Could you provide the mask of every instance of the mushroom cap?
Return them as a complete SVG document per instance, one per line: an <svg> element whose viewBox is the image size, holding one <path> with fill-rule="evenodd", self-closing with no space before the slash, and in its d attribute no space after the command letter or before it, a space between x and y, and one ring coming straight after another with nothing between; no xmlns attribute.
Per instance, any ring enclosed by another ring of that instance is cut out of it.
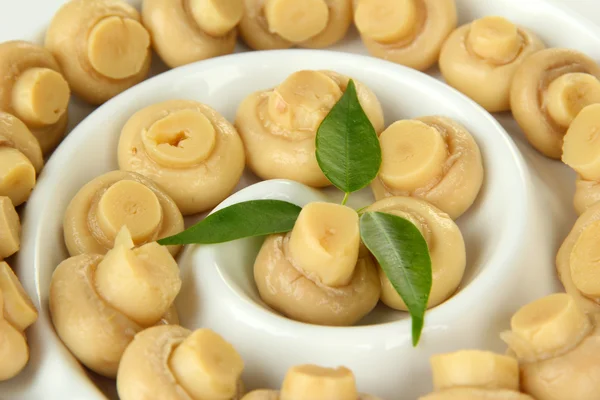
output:
<svg viewBox="0 0 600 400"><path fill-rule="evenodd" d="M215 206L231 194L243 173L245 162L243 143L235 127L215 110L201 103L188 100L172 100L149 106L139 111L130 118L122 129L118 150L119 164L121 170L134 171L156 182L167 194L171 196L183 214L187 215L205 211ZM188 168L167 168L157 163L148 154L143 143L142 132L148 130L152 125L170 114L182 110L189 110L200 113L209 120L215 130L215 145L206 159Z"/></svg>
<svg viewBox="0 0 600 400"><path fill-rule="evenodd" d="M369 254L359 259L352 280L348 285L334 288L325 286L312 280L295 267L289 253L288 245L289 235L277 234L267 237L256 259L254 266L254 277L260 295L264 302L275 310L295 320L308 323L333 326L346 326L353 325L372 310L377 304L381 290L375 262Z"/></svg>
<svg viewBox="0 0 600 400"><path fill-rule="evenodd" d="M233 29L223 36L215 37L203 31L197 24L189 12L189 7L184 6L185 2L169 0L144 0L142 7L142 17L144 25L151 35L154 48L162 60L171 68L210 58L232 53L235 49L237 33L236 29Z"/></svg>
<svg viewBox="0 0 600 400"><path fill-rule="evenodd" d="M149 72L151 61L151 51L149 47L143 64L138 72L126 78L120 79L112 79L102 75L94 69L88 57L87 50L90 30L99 22L108 17L114 16L132 20L141 23L141 17L136 9L124 1L120 0L71 0L63 5L54 16L46 33L45 46L56 57L73 92L86 101L95 105L101 104L120 93L145 79Z"/></svg>
<svg viewBox="0 0 600 400"><path fill-rule="evenodd" d="M61 69L57 61L49 51L43 47L24 41L9 41L0 44L0 110L16 116L12 101L13 88L17 80L22 73L32 68L47 68L62 74ZM66 131L68 119L68 112L64 112L55 124L41 127L31 127L31 132L38 142L42 152L47 153L54 149L62 139ZM9 123L18 131L14 132L20 135L23 130L13 121L0 114L0 137L5 133ZM38 171L39 159L33 149L26 153Z"/></svg>
<svg viewBox="0 0 600 400"><path fill-rule="evenodd" d="M254 173L264 179L290 179L314 187L322 187L331 185L319 167L315 154L316 148L315 143L316 131L302 131L303 135L297 138L290 134L290 130L275 126L284 133L273 133L273 126L267 113L268 101L275 88L254 93L246 97L238 109L235 123L245 146L248 166L252 169ZM384 129L384 119L381 105L375 94L364 84L354 81L356 85L357 95L363 109L378 133ZM350 78L332 71L318 71L333 80L342 91L346 90Z"/></svg>
<svg viewBox="0 0 600 400"><path fill-rule="evenodd" d="M285 49L295 46L306 48L326 48L338 42L344 38L352 22L352 0L327 0L327 4L329 11L329 15L327 25L321 32L305 41L297 43L293 43L270 31L268 22L265 16L263 8L264 0L244 0L245 12L239 25L239 29L240 35L245 43L254 50L262 50Z"/></svg>
<svg viewBox="0 0 600 400"><path fill-rule="evenodd" d="M481 152L475 140L464 126L449 118L438 116L415 118L438 130L446 142L449 155L444 165L442 177L438 177L429 182L425 182L421 187L411 192L403 191L386 186L379 176L371 182L371 187L377 200L394 196L406 196L415 197L427 201L449 215L454 220L461 216L475 201L483 183L484 173Z"/></svg>
<svg viewBox="0 0 600 400"><path fill-rule="evenodd" d="M142 243L135 243L139 245L150 242L179 233L184 230L184 223L183 218L174 201L160 188L152 181L136 173L121 171L112 171L94 179L83 186L71 201L65 214L63 227L65 240L69 253L73 256L81 254L104 254L113 247L114 239L109 239L99 226L97 214L98 204L102 195L114 184L123 180L129 180L143 184L155 194L162 208L162 220L157 231L147 240ZM174 255L180 250L182 246L169 246L170 253Z"/></svg>
<svg viewBox="0 0 600 400"><path fill-rule="evenodd" d="M137 334L124 353L119 368L117 378L117 386L119 397L123 400L147 400L158 399L181 400L201 400L192 398L178 382L169 367L169 359L174 349L193 333L189 330L176 325L170 325L149 328ZM243 394L243 385L241 379L238 384L238 393L232 400L238 400Z"/></svg>
<svg viewBox="0 0 600 400"><path fill-rule="evenodd" d="M510 90L513 77L520 64L530 55L544 48L544 43L533 32L518 26L518 34L522 42L518 55L508 63L501 64L479 57L469 49L468 38L471 31L471 23L458 27L445 42L440 53L439 64L440 70L447 83L468 96L484 107L488 112L510 111Z"/></svg>
<svg viewBox="0 0 600 400"><path fill-rule="evenodd" d="M38 174L40 172L44 164L42 152L39 142L24 123L16 117L10 114L0 111L0 146L7 146L15 148L25 155L31 162Z"/></svg>
<svg viewBox="0 0 600 400"><path fill-rule="evenodd" d="M464 240L459 228L447 214L425 201L409 197L390 197L378 201L364 211L383 212L409 219L422 233L428 245L432 266L432 287L428 302L428 308L434 307L445 301L455 293L463 277L466 265L466 253ZM382 287L382 301L390 307L401 310L407 310L405 303L396 291L382 269L378 268Z"/></svg>
<svg viewBox="0 0 600 400"><path fill-rule="evenodd" d="M17 252L20 248L20 244L21 226L19 216L10 198L4 196L0 196L0 260L1 260L10 256Z"/></svg>
<svg viewBox="0 0 600 400"><path fill-rule="evenodd" d="M245 395L241 400L279 400L279 391L275 390L263 389L258 389L260 390L255 390ZM373 396L365 394L359 393L357 400L381 400L380 398Z"/></svg>
<svg viewBox="0 0 600 400"><path fill-rule="evenodd" d="M374 56L422 71L426 70L436 63L439 57L441 48L448 35L456 28L458 19L457 14L455 0L414 0L417 7L417 28L413 34L395 43L382 43L374 40L361 33L362 40L370 53Z"/></svg>
<svg viewBox="0 0 600 400"><path fill-rule="evenodd" d="M466 387L462 387L458 388L453 388L433 393L420 397L419 400L534 400L531 396L514 391L502 389L498 390L485 389Z"/></svg>
<svg viewBox="0 0 600 400"><path fill-rule="evenodd" d="M552 81L567 73L584 73L591 74L600 80L600 67L595 61L584 54L574 50L557 48L550 48L536 52L523 61L515 73L511 86L510 101L513 116L523 131L530 143L540 152L550 158L560 159L562 154L563 138L566 132L566 128L561 127L549 116L544 100L544 95Z"/></svg>
<svg viewBox="0 0 600 400"><path fill-rule="evenodd" d="M584 179L579 175L576 180L576 188L574 198L574 208L578 215L583 214L587 209L600 202L600 182L594 181L589 181Z"/></svg>

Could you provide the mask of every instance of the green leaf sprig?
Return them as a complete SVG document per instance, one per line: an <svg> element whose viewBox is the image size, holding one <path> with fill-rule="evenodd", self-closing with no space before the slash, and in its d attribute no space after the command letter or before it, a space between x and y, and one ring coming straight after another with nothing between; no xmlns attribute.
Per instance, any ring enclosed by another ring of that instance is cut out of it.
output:
<svg viewBox="0 0 600 400"><path fill-rule="evenodd" d="M412 318L412 340L415 347L419 342L424 324L424 318L432 284L432 273L431 260L427 243L421 233L412 222L394 215L359 209L361 239L376 259L393 286L406 305ZM315 140L317 161L322 171L332 184L345 193L342 205L346 204L350 194L367 186L378 174L382 160L380 143L375 130L359 101L354 81L350 80L344 93L319 126ZM178 234L157 241L162 245L201 244L221 243L243 238L289 232L293 227L302 209L296 205L279 200L253 200L232 205L213 213L195 225Z"/></svg>

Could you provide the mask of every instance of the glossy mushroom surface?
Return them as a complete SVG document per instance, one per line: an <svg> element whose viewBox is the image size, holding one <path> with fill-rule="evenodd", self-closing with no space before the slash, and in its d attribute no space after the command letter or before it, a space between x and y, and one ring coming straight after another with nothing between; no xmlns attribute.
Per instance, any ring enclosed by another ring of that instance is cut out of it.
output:
<svg viewBox="0 0 600 400"><path fill-rule="evenodd" d="M453 219L460 217L475 201L483 183L484 172L481 154L478 145L465 127L449 118L438 116L430 116L413 119L397 121L386 129L380 136L382 152L382 165L378 176L370 185L377 200L393 196L408 196L425 200L448 214Z"/></svg>
<svg viewBox="0 0 600 400"><path fill-rule="evenodd" d="M448 215L425 201L409 197L390 197L378 201L364 211L387 213L401 217L411 222L419 229L427 243L429 249L432 267L432 287L428 302L428 308L435 307L450 298L456 291L463 277L466 265L466 253L464 239L458 227ZM383 270L379 267L379 274L382 288L381 299L385 304L394 309L408 311L406 305L391 283Z"/></svg>
<svg viewBox="0 0 600 400"><path fill-rule="evenodd" d="M243 360L234 348L218 334L208 329L200 329L193 332L176 325L169 325L149 328L137 334L123 354L117 376L117 387L120 400L145 400L158 399L181 400L239 400L243 393L241 374L244 368Z"/></svg>
<svg viewBox="0 0 600 400"><path fill-rule="evenodd" d="M162 0L144 0L142 4L142 19L151 36L154 49L165 63L172 68L213 57L233 53L235 48L237 35L236 26L241 19L244 11L243 0L192 0L184 1Z"/></svg>
<svg viewBox="0 0 600 400"><path fill-rule="evenodd" d="M267 237L256 259L254 266L254 277L261 298L270 307L288 317L299 321L321 325L340 326L353 325L372 310L378 302L381 291L375 263L370 254L359 254L360 240L357 213L350 208L330 203L309 203L301 212L292 231L288 234L277 234Z"/></svg>
<svg viewBox="0 0 600 400"><path fill-rule="evenodd" d="M0 261L16 253L20 248L20 244L21 226L19 217L10 198L4 196L0 196Z"/></svg>
<svg viewBox="0 0 600 400"><path fill-rule="evenodd" d="M0 110L15 116L25 123L38 142L43 152L47 153L54 149L62 139L66 133L68 114L67 110L70 97L70 88L62 73L59 63L47 49L29 42L21 41L0 42ZM16 124L12 121L8 121L3 114L0 118L0 133L7 129L6 124ZM10 129L24 130L21 126L16 126Z"/></svg>
<svg viewBox="0 0 600 400"><path fill-rule="evenodd" d="M145 79L148 74L151 61L151 36L141 22L141 17L136 9L123 0L72 0L64 4L53 17L46 33L45 46L56 58L62 69L65 77L74 93L91 104L99 105Z"/></svg>
<svg viewBox="0 0 600 400"><path fill-rule="evenodd" d="M263 179L290 179L314 187L322 187L331 185L317 164L315 141L317 130L323 120L345 91L350 78L331 71L321 71L303 70L292 74L276 88L254 93L247 97L238 108L236 119L236 126L241 136L245 146L248 165L254 173ZM355 82L360 104L378 133L384 129L383 111L377 98L371 90L359 82Z"/></svg>
<svg viewBox="0 0 600 400"><path fill-rule="evenodd" d="M351 25L352 17L352 0L244 0L244 15L239 25L240 34L245 43L254 50L286 49L295 46L307 48L324 48L330 46L343 39Z"/></svg>
<svg viewBox="0 0 600 400"><path fill-rule="evenodd" d="M578 176L575 184L576 186L574 198L574 208L578 215L582 214L589 208L599 203L600 203L600 181L590 181L583 179L579 176Z"/></svg>
<svg viewBox="0 0 600 400"><path fill-rule="evenodd" d="M584 54L574 50L557 48L552 48L536 52L522 62L515 74L511 85L510 102L513 116L534 148L550 158L560 159L562 155L563 138L569 126L577 114L587 105L600 102L600 67L595 61Z"/></svg>
<svg viewBox="0 0 600 400"><path fill-rule="evenodd" d="M166 248L153 242L135 249L129 230L123 228L119 233L113 249L104 256L97 254L84 254L67 259L58 266L52 276L49 300L52 320L59 337L76 358L92 371L107 377L114 378L123 352L136 333L154 324L177 323L177 316L172 304L181 287L177 263Z"/></svg>
<svg viewBox="0 0 600 400"><path fill-rule="evenodd" d="M355 0L354 21L369 52L374 56L423 71L428 69L437 62L442 46L447 37L457 27L457 14L455 0Z"/></svg>
<svg viewBox="0 0 600 400"><path fill-rule="evenodd" d="M104 254L113 247L114 241L119 231L123 226L127 226L132 235L135 244L140 245L179 233L184 230L183 218L174 201L160 188L150 180L136 173L121 171L112 171L94 179L82 187L70 202L65 213L63 225L65 242L70 255L89 254ZM182 246L168 246L174 256Z"/></svg>
<svg viewBox="0 0 600 400"><path fill-rule="evenodd" d="M543 42L532 32L525 28L514 24L505 18L496 16L488 16L460 27L453 32L445 42L440 53L439 64L440 70L446 82L471 98L484 107L487 111L494 112L506 111L510 110L510 90L512 81L517 69L528 56L544 48Z"/></svg>
<svg viewBox="0 0 600 400"><path fill-rule="evenodd" d="M149 106L139 111L130 118L122 129L118 150L119 166L121 170L136 172L156 182L175 202L184 215L194 214L211 209L231 194L242 175L245 165L245 158L243 144L234 126L213 109L201 103L188 100L171 100Z"/></svg>

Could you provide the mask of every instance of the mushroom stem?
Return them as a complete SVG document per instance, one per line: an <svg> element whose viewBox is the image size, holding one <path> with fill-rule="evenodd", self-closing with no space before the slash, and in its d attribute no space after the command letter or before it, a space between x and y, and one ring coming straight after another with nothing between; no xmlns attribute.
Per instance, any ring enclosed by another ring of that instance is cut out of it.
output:
<svg viewBox="0 0 600 400"><path fill-rule="evenodd" d="M363 35L381 43L392 43L397 42L407 37L413 33L417 24L417 16L418 10L415 0L360 0L356 8L354 17L357 28Z"/></svg>
<svg viewBox="0 0 600 400"><path fill-rule="evenodd" d="M307 40L315 36L321 32L326 28L329 18L329 9L325 0L265 0L264 7L264 13L268 23L270 31L293 43L299 43Z"/></svg>
<svg viewBox="0 0 600 400"><path fill-rule="evenodd" d="M570 256L570 266L571 276L574 284L580 292L587 296L595 298L600 297L600 246L597 244L600 243L600 221L596 221L586 226L581 233L574 246Z"/></svg>
<svg viewBox="0 0 600 400"><path fill-rule="evenodd" d="M468 43L475 54L482 58L493 61L500 64L507 64L516 58L522 46L522 41L517 26L505 18L497 16L488 16L477 20L472 23L467 39Z"/></svg>
<svg viewBox="0 0 600 400"><path fill-rule="evenodd" d="M190 0L189 3L190 10L195 21L202 30L207 33L214 36L222 36L226 34L234 28L239 23L243 16L244 9L243 0Z"/></svg>
<svg viewBox="0 0 600 400"><path fill-rule="evenodd" d="M16 149L8 147L0 147L0 196L8 196L16 207L26 201L35 185L36 179L36 171L29 159L22 153Z"/></svg>
<svg viewBox="0 0 600 400"><path fill-rule="evenodd" d="M29 349L24 335L16 329L7 321L0 317L0 336L3 340L0 340L0 364L0 381L11 379L18 374L24 368L28 361L29 357ZM0 291L0 296L3 294Z"/></svg>
<svg viewBox="0 0 600 400"><path fill-rule="evenodd" d="M17 252L20 248L20 239L21 227L19 217L12 202L9 197L0 196L0 260L8 257Z"/></svg>
<svg viewBox="0 0 600 400"><path fill-rule="evenodd" d="M586 107L579 112L571 124L564 138L562 161L578 172L581 177L585 180L592 181L600 181L600 104L593 104Z"/></svg>
<svg viewBox="0 0 600 400"><path fill-rule="evenodd" d="M0 310L0 320L2 316L16 329L20 332L22 332L37 320L38 312L16 276L10 267L6 262L0 262L0 294L3 299L3 306ZM4 359L0 356L0 360Z"/></svg>
<svg viewBox="0 0 600 400"><path fill-rule="evenodd" d="M551 82L548 88L546 98L547 109L550 116L556 123L563 127L568 127L580 111L589 104L600 103L600 82L595 76L585 73L568 73L561 76Z"/></svg>
<svg viewBox="0 0 600 400"><path fill-rule="evenodd" d="M354 400L359 399L354 376L352 372L346 368L340 367L335 369L329 368L325 368L313 365L300 365L289 369L283 382L280 394L280 400L304 400L308 399L315 400Z"/></svg>

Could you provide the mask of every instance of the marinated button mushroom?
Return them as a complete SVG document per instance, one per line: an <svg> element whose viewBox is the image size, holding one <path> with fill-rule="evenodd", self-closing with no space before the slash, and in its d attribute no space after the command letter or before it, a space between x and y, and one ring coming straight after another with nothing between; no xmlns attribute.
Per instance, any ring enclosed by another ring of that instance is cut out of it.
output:
<svg viewBox="0 0 600 400"><path fill-rule="evenodd" d="M6 262L0 262L0 312L0 347L0 381L8 380L12 378L22 371L29 359L29 349L24 333L25 329L36 321L38 314L31 300L24 290L20 282Z"/></svg>
<svg viewBox="0 0 600 400"><path fill-rule="evenodd" d="M600 330L597 325L600 320L596 315L593 324L579 307L577 302L567 294L561 293L539 299L521 308L511 319L511 330L502 334L503 339L518 357L520 364L522 390L538 400L596 400L600 391L600 363L596 356L600 350Z"/></svg>
<svg viewBox="0 0 600 400"><path fill-rule="evenodd" d="M466 267L466 253L464 240L458 227L448 215L425 201L408 197L392 197L377 201L365 210L389 213L406 219L413 223L421 232L427 243L430 254L432 269L432 286L428 302L428 308L437 306L453 295L461 282ZM382 288L381 299L385 304L394 309L406 311L408 310L404 302L393 286L383 270L379 267L379 274Z"/></svg>
<svg viewBox="0 0 600 400"><path fill-rule="evenodd" d="M299 365L289 369L285 377L280 391L263 389L252 391L242 398L242 400L358 400L379 400L376 397L364 394L358 393L354 374L348 369L344 367L332 368L327 368L314 365Z"/></svg>
<svg viewBox="0 0 600 400"><path fill-rule="evenodd" d="M432 66L438 59L442 45L448 36L457 27L457 14L455 0L355 0L354 21L369 52L376 57L384 59L422 71L426 70Z"/></svg>
<svg viewBox="0 0 600 400"><path fill-rule="evenodd" d="M51 316L57 333L68 348L85 366L101 375L114 378L123 352L136 333L154 324L177 323L177 316L172 304L181 287L178 265L166 248L153 242L134 249L133 239L125 226L119 233L113 249L104 256L96 254L84 254L70 258L61 263L53 273L49 299Z"/></svg>
<svg viewBox="0 0 600 400"><path fill-rule="evenodd" d="M510 102L513 115L529 141L538 151L550 158L560 159L562 154L563 136L576 115L587 105L600 102L600 67L595 61L583 54L574 50L553 48L539 51L527 58L516 71L511 87Z"/></svg>
<svg viewBox="0 0 600 400"><path fill-rule="evenodd" d="M591 314L600 312L600 286L598 262L600 258L600 249L598 245L600 238L600 203L591 207L580 216L569 234L561 246L557 254L556 263L558 275L567 293L571 295L584 311Z"/></svg>
<svg viewBox="0 0 600 400"><path fill-rule="evenodd" d="M54 149L64 136L67 125L68 114L67 110L70 97L70 89L68 83L63 77L58 63L51 53L42 47L23 41L8 41L0 44L0 110L15 115L25 123L31 131L25 134L28 138L32 132L43 152L47 153ZM28 128L23 128L21 121L17 122L7 117L4 113L0 113L0 136L8 130L16 130L14 137L21 135ZM36 155L30 154L33 163L37 163Z"/></svg>
<svg viewBox="0 0 600 400"><path fill-rule="evenodd" d="M237 32L235 28L241 19L244 11L243 0L192 0L186 1L160 0L144 0L142 7L142 17L144 25L149 31L152 38L153 47L164 62L172 68L213 57L232 53L235 48Z"/></svg>
<svg viewBox="0 0 600 400"><path fill-rule="evenodd" d="M239 26L240 34L247 45L256 50L284 49L296 46L307 48L324 48L330 46L343 39L351 25L352 17L352 0L244 0L245 12Z"/></svg>
<svg viewBox="0 0 600 400"><path fill-rule="evenodd" d="M149 33L141 24L141 17L135 8L120 0L73 0L64 4L54 16L46 33L45 46L56 57L73 92L91 104L101 104L145 79L149 71L151 59L150 45L151 41Z"/></svg>
<svg viewBox="0 0 600 400"><path fill-rule="evenodd" d="M131 117L122 129L118 151L119 165L121 170L133 171L153 180L172 198L184 215L194 214L211 209L231 194L243 173L245 162L243 143L235 128L222 116L210 107L194 101L182 100L172 100L149 106L139 111Z"/></svg>
<svg viewBox="0 0 600 400"><path fill-rule="evenodd" d="M64 236L67 248L71 256L82 254L104 254L113 247L115 238L122 227L127 226L136 245L140 245L179 233L184 230L184 220L174 201L153 182L136 173L120 171L113 171L94 179L80 189L67 208L64 219ZM180 250L181 246L168 246L169 251L174 255Z"/></svg>
<svg viewBox="0 0 600 400"><path fill-rule="evenodd" d="M265 241L256 259L254 266L254 277L260 295L264 302L275 310L295 320L321 325L342 326L352 325L372 310L378 302L380 291L380 286L375 263L369 254L359 254L360 243L358 217L356 211L347 207L329 203L309 203L301 212L291 233L270 235Z"/></svg>
<svg viewBox="0 0 600 400"><path fill-rule="evenodd" d="M117 381L118 394L121 400L145 400L158 399L181 400L238 400L243 394L243 385L241 379L244 364L242 359L233 346L216 333L208 329L200 329L193 332L176 325L149 328L137 334L124 353L118 370Z"/></svg>
<svg viewBox="0 0 600 400"><path fill-rule="evenodd" d="M533 400L530 396L519 393L519 370L517 360L511 357L478 350L466 350L448 354L434 355L430 360L432 368L434 392L426 396L420 397L420 400Z"/></svg>
<svg viewBox="0 0 600 400"><path fill-rule="evenodd" d="M578 215L583 214L587 209L596 204L600 202L600 181L589 181L585 180L580 177L577 177L576 182L576 188L574 198L574 207Z"/></svg>
<svg viewBox="0 0 600 400"><path fill-rule="evenodd" d="M248 164L255 174L264 179L290 179L314 187L324 187L330 184L317 163L315 152L315 138L318 127L331 109L341 97L349 81L349 78L331 71L315 71L303 70L292 74L276 88L251 94L242 103L237 111L236 126L244 142ZM379 102L374 93L363 84L356 82L357 94L362 107L378 133L384 129L383 111Z"/></svg>
<svg viewBox="0 0 600 400"><path fill-rule="evenodd" d="M10 114L0 111L0 147L11 147L18 150L26 156L29 160L37 173L40 172L44 164L42 151L39 143L37 139L22 121Z"/></svg>
<svg viewBox="0 0 600 400"><path fill-rule="evenodd" d="M480 150L473 137L463 126L448 118L436 116L431 116L408 120L397 121L385 130L380 136L382 152L382 163L379 175L370 185L377 200L392 196L411 196L425 200L448 214L453 219L457 219L473 204L482 186L484 173Z"/></svg>
<svg viewBox="0 0 600 400"><path fill-rule="evenodd" d="M16 253L20 248L20 241L21 227L19 217L10 198L2 196L0 196L0 261Z"/></svg>
<svg viewBox="0 0 600 400"><path fill-rule="evenodd" d="M491 112L510 111L510 89L512 80L519 65L531 54L544 48L543 42L534 34L525 28L517 26L506 19L498 16L488 16L460 27L451 34L443 45L440 55L439 64L440 70L447 83L465 94Z"/></svg>

